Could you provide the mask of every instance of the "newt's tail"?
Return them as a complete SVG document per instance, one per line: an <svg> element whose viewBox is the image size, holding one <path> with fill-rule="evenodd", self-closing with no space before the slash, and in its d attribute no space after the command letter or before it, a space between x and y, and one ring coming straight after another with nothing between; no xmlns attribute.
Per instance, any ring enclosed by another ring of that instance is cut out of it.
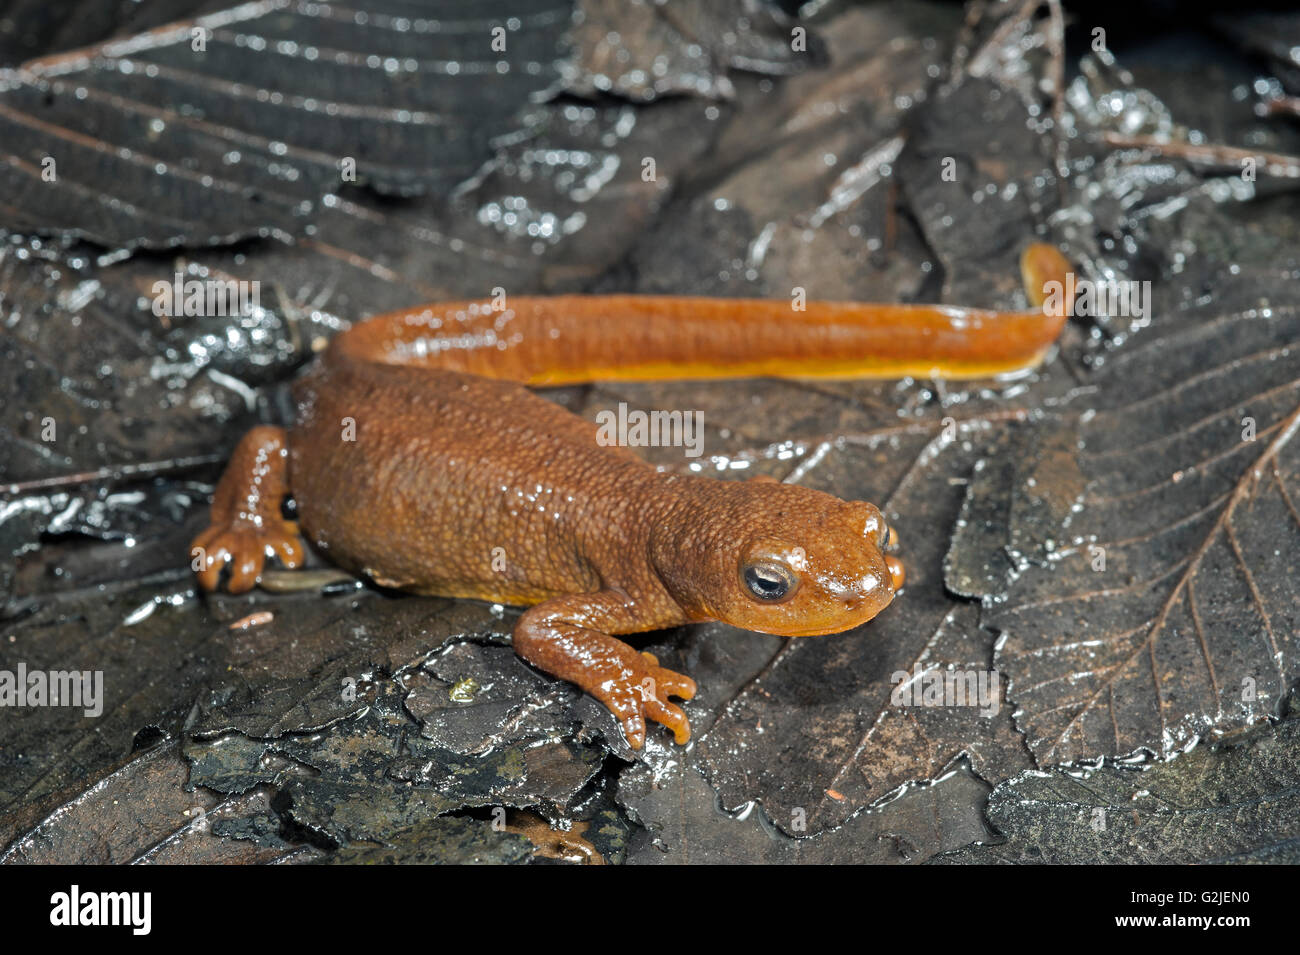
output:
<svg viewBox="0 0 1300 955"><path fill-rule="evenodd" d="M1036 365L1064 327L1068 304L1061 299L1069 264L1053 247L1034 243L1021 256L1022 276L1034 311L1008 312L937 305L906 305L622 295L507 297L502 301L469 301L432 304L373 317L337 337L331 356L381 363L453 369L533 385L556 385L602 380L710 379L749 377L826 378L897 378L907 376L953 379L987 377ZM1060 282L1056 296L1050 296L1050 282Z"/></svg>

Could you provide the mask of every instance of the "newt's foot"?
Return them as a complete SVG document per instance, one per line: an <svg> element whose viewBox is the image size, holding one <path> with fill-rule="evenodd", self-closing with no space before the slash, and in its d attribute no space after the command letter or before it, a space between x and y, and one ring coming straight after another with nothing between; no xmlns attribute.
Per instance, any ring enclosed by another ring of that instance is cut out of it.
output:
<svg viewBox="0 0 1300 955"><path fill-rule="evenodd" d="M648 652L638 653L627 647L629 652L621 661L620 673L614 675L602 674L605 678L595 677L582 687L603 703L619 721L629 745L636 750L644 746L647 719L660 723L672 731L677 744L683 745L691 739L689 721L681 709L668 701L670 696L690 700L698 689L691 678L659 666L657 658Z"/></svg>
<svg viewBox="0 0 1300 955"><path fill-rule="evenodd" d="M212 525L194 539L191 545L191 554L200 585L204 590L213 591L219 588L221 569L228 564L231 570L226 589L235 595L250 590L259 580L267 557L277 557L286 568L297 568L303 563L304 549L296 522L280 519L268 524L255 524L243 521Z"/></svg>

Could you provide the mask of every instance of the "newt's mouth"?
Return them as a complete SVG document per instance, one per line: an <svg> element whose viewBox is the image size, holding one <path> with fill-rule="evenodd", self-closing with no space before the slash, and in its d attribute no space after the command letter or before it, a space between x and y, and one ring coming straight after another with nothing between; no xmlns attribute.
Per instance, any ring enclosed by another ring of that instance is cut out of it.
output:
<svg viewBox="0 0 1300 955"><path fill-rule="evenodd" d="M862 615L864 607L871 604L867 598L856 598L844 604L845 613L830 621L825 621L796 628L782 629L774 635L789 637L823 636L847 632L868 623L882 612L892 601L895 594L891 592L888 599L874 607L869 614Z"/></svg>

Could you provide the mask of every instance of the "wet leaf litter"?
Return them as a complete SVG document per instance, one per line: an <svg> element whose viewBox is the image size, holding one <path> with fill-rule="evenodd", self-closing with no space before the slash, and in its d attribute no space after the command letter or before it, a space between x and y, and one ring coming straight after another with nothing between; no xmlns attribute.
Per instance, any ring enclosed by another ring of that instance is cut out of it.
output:
<svg viewBox="0 0 1300 955"><path fill-rule="evenodd" d="M1296 131L1250 110L1255 61L1240 59L1191 90L1185 73L1081 51L1062 94L1063 148L1052 124L1050 19L1040 14L966 23L959 8L922 4L829 5L809 22L810 56L792 55L783 19L740 24L740 4L619 5L555 3L448 14L433 52L377 16L366 28L285 10L223 25L205 60L202 97L186 97L174 43L104 38L90 55L52 59L0 83L0 112L19 159L36 163L69 128L128 149L86 180L106 199L54 209L25 193L7 206L0 257L5 404L32 414L3 433L3 658L105 671L105 717L48 708L19 712L0 729L0 833L5 859L270 861L718 861L916 861L1006 839L1003 857L1103 860L1115 845L1064 836L1077 820L1035 789L1035 819L1007 812L1007 795L1104 757L1130 764L1192 751L1150 770L1208 801L1213 772L1270 773L1272 747L1286 746L1287 689L1294 683L1297 393L1294 194L1285 183L1105 139L1203 134L1295 155ZM612 406L703 409L708 436L702 460L645 448L658 465L742 477L755 471L879 503L908 542L909 588L890 610L855 634L789 642L711 624L648 637L646 647L702 685L689 710L699 741L684 751L656 740L634 757L601 706L519 663L506 645L514 610L338 587L197 601L180 553L203 515L215 465L250 423L284 415L282 384L344 323L365 313L506 284L520 292L578 290L785 296L795 284L822 298L920 299L1019 307L1014 255L1035 234L1063 244L1085 276L1153 280L1152 319L1078 318L1041 372L1009 382L646 384L558 390L551 396L589 417ZM148 291L177 274L260 280L264 298L252 318L158 321ZM956 669L999 673L996 710L895 705L893 676ZM331 102L349 102L393 144L384 157L357 155L358 185L339 190ZM489 91L471 25L519 14L503 83ZM1175 840L1163 858L1178 861L1286 851L1258 838L1260 826L1229 829L1211 855ZM299 98L287 127L268 106L245 107L261 88ZM1195 743L1245 729L1277 740L1232 750ZM308 65L305 47L352 50L361 61ZM133 819L150 807L134 841L88 818ZM52 445L39 439L47 414L65 433ZM955 184L932 173L946 155L956 158ZM445 96L460 105L434 123L426 113ZM248 55L259 41L277 49L277 59ZM543 833L581 832L563 845Z"/></svg>

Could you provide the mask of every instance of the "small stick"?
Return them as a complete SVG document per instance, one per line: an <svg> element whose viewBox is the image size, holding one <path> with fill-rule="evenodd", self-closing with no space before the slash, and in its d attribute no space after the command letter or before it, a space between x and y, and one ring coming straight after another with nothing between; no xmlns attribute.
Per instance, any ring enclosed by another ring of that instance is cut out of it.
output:
<svg viewBox="0 0 1300 955"><path fill-rule="evenodd" d="M209 454L169 460L120 465L55 477L0 485L0 494L15 495L105 481L109 483L116 483L126 480L188 470L204 465L224 462L228 456L215 454Z"/></svg>
<svg viewBox="0 0 1300 955"><path fill-rule="evenodd" d="M1050 27L1047 33L1048 46L1051 59L1049 74L1051 86L1051 112L1053 123L1054 156L1057 176L1058 198L1062 205L1066 205L1066 189L1065 182L1069 171L1066 162L1066 142L1063 129L1065 84L1065 61L1064 18L1060 0L1048 0Z"/></svg>
<svg viewBox="0 0 1300 955"><path fill-rule="evenodd" d="M1107 131L1103 136L1105 142L1116 147L1147 149L1161 155L1172 156L1203 164L1228 167L1240 167L1243 159L1255 159L1263 171L1280 178L1300 178L1300 157L1283 154L1265 152L1217 144L1201 144L1163 140L1148 136L1127 136Z"/></svg>

